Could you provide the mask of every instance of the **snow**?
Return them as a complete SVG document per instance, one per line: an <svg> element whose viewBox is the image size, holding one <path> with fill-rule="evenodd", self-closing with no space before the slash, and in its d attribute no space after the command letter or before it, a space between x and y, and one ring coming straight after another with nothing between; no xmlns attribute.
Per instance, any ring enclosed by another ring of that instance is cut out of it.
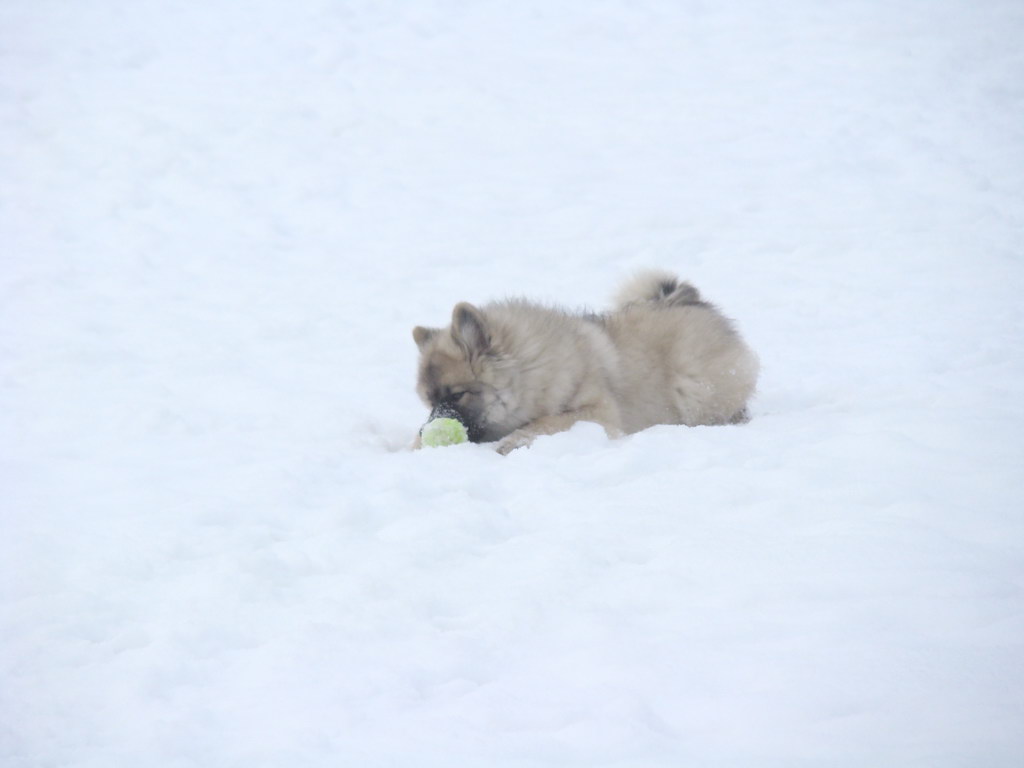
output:
<svg viewBox="0 0 1024 768"><path fill-rule="evenodd" d="M1014 0L870 2L495 1L170 3L159 0L11 1L0 6L0 521L0 764L6 766L499 766L1015 766L1024 764L1024 354L1024 9ZM660 427L614 442L589 423L503 458L481 445L405 451L427 412L414 396L415 324L444 324L455 301L521 296L600 309L621 279L643 265L679 271L733 317L764 363L752 422L740 427Z"/></svg>

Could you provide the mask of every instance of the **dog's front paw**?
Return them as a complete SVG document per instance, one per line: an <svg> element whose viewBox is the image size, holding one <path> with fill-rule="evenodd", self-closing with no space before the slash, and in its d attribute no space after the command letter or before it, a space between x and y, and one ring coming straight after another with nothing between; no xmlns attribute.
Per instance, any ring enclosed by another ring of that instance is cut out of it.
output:
<svg viewBox="0 0 1024 768"><path fill-rule="evenodd" d="M524 430L516 430L500 440L496 446L496 451L502 455L507 455L512 451L518 448L529 446L533 441L536 435Z"/></svg>

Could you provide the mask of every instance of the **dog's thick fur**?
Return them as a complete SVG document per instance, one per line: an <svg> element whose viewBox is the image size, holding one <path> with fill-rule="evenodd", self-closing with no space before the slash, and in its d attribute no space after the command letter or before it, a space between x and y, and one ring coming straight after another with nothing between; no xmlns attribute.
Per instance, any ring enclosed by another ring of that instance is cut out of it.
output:
<svg viewBox="0 0 1024 768"><path fill-rule="evenodd" d="M730 323L715 307L703 300L695 287L666 273L651 271L636 276L618 291L615 310L601 315L573 314L521 300L495 302L478 308L465 302L455 306L449 329L414 328L413 335L421 353L417 390L424 402L433 408L443 405L455 410L467 426L472 442L494 442L503 455L537 437L566 430L579 420L600 423L610 436L632 433L657 424L706 425L746 422L746 405L755 390L759 362Z"/></svg>

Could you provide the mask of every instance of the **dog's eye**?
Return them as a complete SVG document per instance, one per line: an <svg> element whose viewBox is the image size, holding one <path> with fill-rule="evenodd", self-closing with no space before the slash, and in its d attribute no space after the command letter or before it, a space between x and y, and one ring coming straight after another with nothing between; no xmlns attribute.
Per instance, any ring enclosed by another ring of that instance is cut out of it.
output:
<svg viewBox="0 0 1024 768"><path fill-rule="evenodd" d="M459 401L463 400L468 393L468 391L464 390L453 390L448 397L452 400Z"/></svg>

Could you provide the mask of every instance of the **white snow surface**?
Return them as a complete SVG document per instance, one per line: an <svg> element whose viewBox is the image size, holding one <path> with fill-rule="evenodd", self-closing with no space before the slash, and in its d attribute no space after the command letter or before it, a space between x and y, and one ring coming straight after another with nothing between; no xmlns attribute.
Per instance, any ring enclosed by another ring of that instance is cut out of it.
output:
<svg viewBox="0 0 1024 768"><path fill-rule="evenodd" d="M789 1L314 0L178 3L155 0L9 0L0 6L0 766L30 767L341 766L412 768L603 766L1024 766L1024 9L1019 0ZM502 458L486 445L407 451L427 409L414 396L414 324L444 325L454 303L517 296L600 310L620 280L641 266L676 270L734 318L764 364L751 423L737 427L659 427L613 442L589 423Z"/></svg>

